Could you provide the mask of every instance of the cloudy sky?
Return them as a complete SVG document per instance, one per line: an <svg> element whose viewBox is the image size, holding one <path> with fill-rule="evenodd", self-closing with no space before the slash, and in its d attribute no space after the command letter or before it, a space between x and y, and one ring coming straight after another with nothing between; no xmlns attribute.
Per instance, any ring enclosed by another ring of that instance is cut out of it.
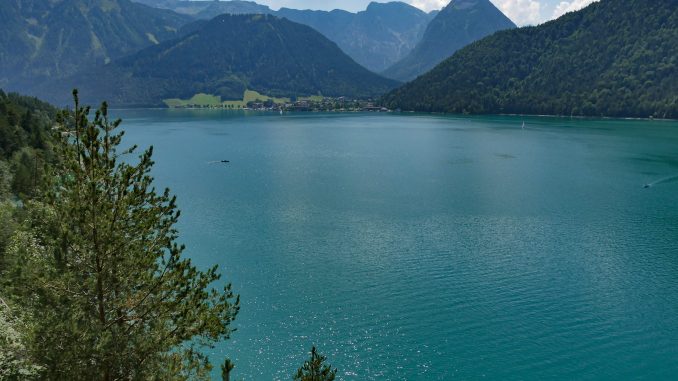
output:
<svg viewBox="0 0 678 381"><path fill-rule="evenodd" d="M518 25L532 25L541 23L557 17L569 11L578 9L596 0L490 0ZM272 8L276 9L283 7L302 9L321 9L325 10L340 9L355 11L363 10L371 0L260 0L256 2L268 5ZM401 0L428 11L442 8L451 0ZM390 0L376 0L380 2L386 2Z"/></svg>

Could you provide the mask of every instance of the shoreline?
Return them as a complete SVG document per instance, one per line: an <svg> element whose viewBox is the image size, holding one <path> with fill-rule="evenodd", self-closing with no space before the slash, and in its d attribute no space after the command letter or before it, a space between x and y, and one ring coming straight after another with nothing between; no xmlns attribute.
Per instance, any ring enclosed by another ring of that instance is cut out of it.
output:
<svg viewBox="0 0 678 381"><path fill-rule="evenodd" d="M398 111L389 109L388 111L352 110L311 110L305 111L293 110L285 111L284 114L332 113L339 114L357 114L361 113L368 114L383 114L416 115L450 116L453 117L489 117L496 116L544 118L563 119L594 120L610 120L643 121L678 122L678 119L641 117L621 117L599 116L574 116L539 114L471 114L457 113L431 112L407 111ZM179 110L204 111L251 112L277 114L279 110L236 109L230 109L215 107L184 107L180 108L160 107L110 107L109 110L115 111L154 110L169 110L174 111Z"/></svg>

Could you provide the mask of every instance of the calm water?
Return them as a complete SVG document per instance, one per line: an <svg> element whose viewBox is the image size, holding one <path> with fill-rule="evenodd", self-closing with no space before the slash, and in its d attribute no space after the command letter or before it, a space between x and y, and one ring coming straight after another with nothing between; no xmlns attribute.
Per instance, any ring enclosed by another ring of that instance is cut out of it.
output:
<svg viewBox="0 0 678 381"><path fill-rule="evenodd" d="M528 118L522 131L522 119L509 117L461 118L432 116L307 114L287 115L160 110L115 112L126 120L127 143L156 146L156 179L177 193L184 216L180 228L189 254L200 267L218 263L244 302L233 339L214 348L217 363L225 355L235 360L237 380L288 380L315 343L339 370L340 380L563 380L676 379L678 372L678 177L678 135L678 122L610 121ZM230 165L209 163L228 158Z"/></svg>

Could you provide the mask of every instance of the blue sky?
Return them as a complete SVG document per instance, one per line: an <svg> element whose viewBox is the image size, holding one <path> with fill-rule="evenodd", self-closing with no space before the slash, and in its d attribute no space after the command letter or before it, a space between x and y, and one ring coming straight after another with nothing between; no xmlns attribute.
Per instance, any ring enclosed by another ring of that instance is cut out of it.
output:
<svg viewBox="0 0 678 381"><path fill-rule="evenodd" d="M532 25L541 23L557 17L568 11L576 10L596 0L490 0L510 18L519 25ZM342 9L353 11L364 10L371 0L257 0L258 3L265 4L275 9L282 7L302 9L321 9L325 10ZM450 0L401 0L428 11L435 9L439 9L447 4ZM381 3L389 0L376 0Z"/></svg>

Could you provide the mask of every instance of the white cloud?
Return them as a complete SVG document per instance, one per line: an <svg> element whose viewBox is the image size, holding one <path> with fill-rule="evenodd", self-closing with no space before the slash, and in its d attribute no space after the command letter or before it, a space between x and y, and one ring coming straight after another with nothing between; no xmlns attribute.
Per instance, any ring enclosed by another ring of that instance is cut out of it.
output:
<svg viewBox="0 0 678 381"><path fill-rule="evenodd" d="M560 17L566 13L576 11L581 9L595 1L599 0L572 0L570 1L562 1L558 4L554 10L552 17L554 19Z"/></svg>
<svg viewBox="0 0 678 381"><path fill-rule="evenodd" d="M543 21L541 15L541 3L536 0L491 0L502 12L519 26L528 25L536 25Z"/></svg>

